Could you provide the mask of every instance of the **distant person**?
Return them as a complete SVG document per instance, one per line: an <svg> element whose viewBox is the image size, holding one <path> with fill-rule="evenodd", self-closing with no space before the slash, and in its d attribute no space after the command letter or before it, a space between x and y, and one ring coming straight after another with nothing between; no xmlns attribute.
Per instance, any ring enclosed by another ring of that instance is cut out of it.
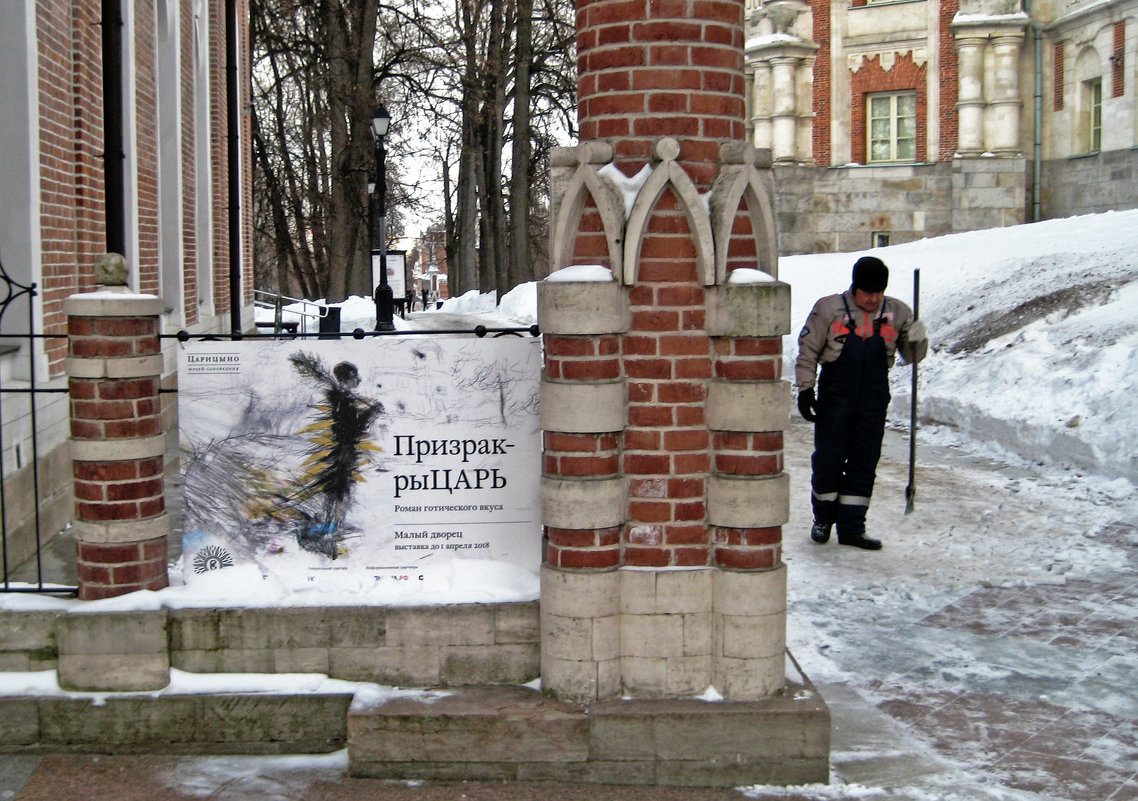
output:
<svg viewBox="0 0 1138 801"><path fill-rule="evenodd" d="M815 424L812 481L813 524L810 535L813 542L826 543L835 524L839 543L869 550L880 550L882 541L866 536L865 519L875 479L890 396L887 374L899 349L905 363L919 362L928 352L926 327L901 300L884 295L890 273L880 258L866 255L854 264L850 290L818 299L800 333L796 370L797 404L802 417ZM814 389L819 366L818 393Z"/></svg>

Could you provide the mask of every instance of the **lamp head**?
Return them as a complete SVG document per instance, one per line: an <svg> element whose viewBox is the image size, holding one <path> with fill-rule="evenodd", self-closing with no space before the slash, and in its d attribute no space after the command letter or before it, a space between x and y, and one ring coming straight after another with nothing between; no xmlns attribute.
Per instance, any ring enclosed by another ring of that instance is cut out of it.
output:
<svg viewBox="0 0 1138 801"><path fill-rule="evenodd" d="M377 142L381 141L387 134L389 130L391 121L391 115L382 104L379 104L373 112L371 126L371 131Z"/></svg>

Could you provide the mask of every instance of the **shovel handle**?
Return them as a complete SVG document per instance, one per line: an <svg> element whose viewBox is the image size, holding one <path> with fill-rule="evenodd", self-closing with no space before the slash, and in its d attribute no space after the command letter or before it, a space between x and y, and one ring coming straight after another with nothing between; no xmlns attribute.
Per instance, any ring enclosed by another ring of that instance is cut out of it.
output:
<svg viewBox="0 0 1138 801"><path fill-rule="evenodd" d="M911 513L916 494L915 477L916 445L918 372L917 362L915 358L911 366L910 417L909 460L909 467L908 484L906 488L906 513ZM919 319L919 299L920 269L916 268L913 275L913 303L914 321Z"/></svg>

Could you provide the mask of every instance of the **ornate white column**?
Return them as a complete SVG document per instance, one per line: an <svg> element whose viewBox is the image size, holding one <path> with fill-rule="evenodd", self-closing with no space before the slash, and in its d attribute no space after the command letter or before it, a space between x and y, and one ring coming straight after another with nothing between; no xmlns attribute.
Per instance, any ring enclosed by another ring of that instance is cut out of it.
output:
<svg viewBox="0 0 1138 801"><path fill-rule="evenodd" d="M962 156L978 156L984 152L984 73L983 68L986 37L970 31L956 36L959 69L958 104L958 154Z"/></svg>
<svg viewBox="0 0 1138 801"><path fill-rule="evenodd" d="M796 96L797 83L796 78L797 58L782 56L772 59L773 125L771 148L774 163L794 162L796 158L796 130L798 118Z"/></svg>
<svg viewBox="0 0 1138 801"><path fill-rule="evenodd" d="M752 143L758 148L770 149L774 163L798 163L812 160L812 143L811 70L817 45L810 40L810 19L809 6L800 0L768 0L754 6L748 6L749 16L745 56L748 69L753 73Z"/></svg>
<svg viewBox="0 0 1138 801"><path fill-rule="evenodd" d="M812 94L814 57L810 57L803 60L797 71L798 86L796 94L798 106L797 140L796 147L798 162L813 163L813 98Z"/></svg>
<svg viewBox="0 0 1138 801"><path fill-rule="evenodd" d="M752 121L754 133L752 141L756 148L767 149L772 148L772 118L773 108L771 84L772 80L770 63L766 61L757 61L752 65L753 73L753 106Z"/></svg>
<svg viewBox="0 0 1138 801"><path fill-rule="evenodd" d="M1018 63L1024 35L1024 30L1004 31L991 38L994 55L993 94L986 115L986 128L991 139L986 143L988 150L999 155L1017 155L1021 153L1020 124L1023 104L1020 94L1020 85Z"/></svg>

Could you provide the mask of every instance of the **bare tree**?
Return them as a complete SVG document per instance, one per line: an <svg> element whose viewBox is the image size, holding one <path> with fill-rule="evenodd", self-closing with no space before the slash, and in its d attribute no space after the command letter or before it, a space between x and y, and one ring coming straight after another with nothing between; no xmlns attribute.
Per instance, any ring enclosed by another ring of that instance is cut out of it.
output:
<svg viewBox="0 0 1138 801"><path fill-rule="evenodd" d="M367 188L376 159L368 125L376 102L382 100L396 120L388 144L388 239L401 234L401 214L421 214L433 198L420 197L413 181L403 180L401 166L427 158L439 169L451 288L456 294L471 288L506 290L545 271L546 160L551 146L573 134L575 79L573 4L568 0L457 0L446 14L430 0L251 0L254 53L254 98L253 111L258 275L282 288L335 302L350 294L371 294Z"/></svg>
<svg viewBox="0 0 1138 801"><path fill-rule="evenodd" d="M374 143L370 135L371 116L381 98L397 116L406 112L407 99L428 90L434 71L432 26L422 24L428 11L419 0L401 0L393 6L374 0L251 0L254 82L253 120L258 262L276 261L276 284L279 291L296 291L307 297L337 302L352 294L371 295L370 252L373 234L368 223L368 186L375 169ZM404 184L398 167L401 143L393 135L388 143L389 241L402 234L402 214L409 210L415 189Z"/></svg>
<svg viewBox="0 0 1138 801"><path fill-rule="evenodd" d="M445 180L448 196L455 199L447 206L448 255L452 257L453 291L474 287L502 292L546 270L546 228L543 210L547 205L547 155L554 142L563 141L574 134L575 78L573 4L567 0L462 0L456 9L454 33L465 59L451 68L461 72L461 150Z"/></svg>

